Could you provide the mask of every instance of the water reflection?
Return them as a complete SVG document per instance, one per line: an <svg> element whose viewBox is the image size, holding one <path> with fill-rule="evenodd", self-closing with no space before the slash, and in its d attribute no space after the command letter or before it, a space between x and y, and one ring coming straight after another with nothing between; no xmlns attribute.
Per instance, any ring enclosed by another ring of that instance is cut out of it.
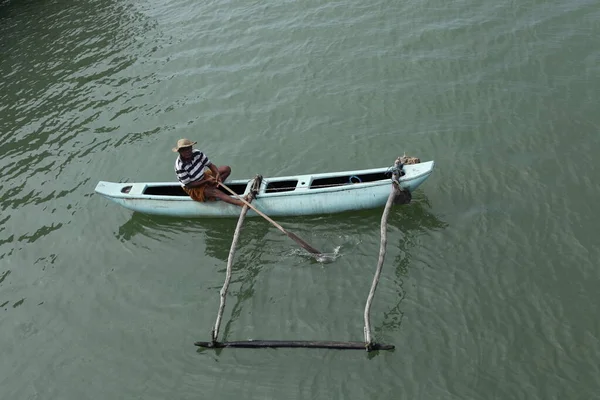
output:
<svg viewBox="0 0 600 400"><path fill-rule="evenodd" d="M204 237L206 248L206 253L211 256L223 260L227 260L237 222L236 218L216 219L182 219L133 213L130 219L119 227L116 237L122 241L130 241L137 235L143 235L157 240L171 238L173 234L197 234L201 232L207 233ZM256 248L264 248L264 239L271 228L267 223L246 218L237 246L238 250L252 242Z"/></svg>
<svg viewBox="0 0 600 400"><path fill-rule="evenodd" d="M165 217L153 216L134 212L129 220L119 227L116 237L122 242L129 241L138 234L142 234L155 239L159 239L167 237L166 232L174 233L175 232L186 231L190 225L186 220L176 219Z"/></svg>
<svg viewBox="0 0 600 400"><path fill-rule="evenodd" d="M10 276L11 270L7 270L7 271L2 273L1 275L0 273L0 283L2 283L8 276L9 274Z"/></svg>
<svg viewBox="0 0 600 400"><path fill-rule="evenodd" d="M381 324L375 326L374 330L375 334L385 332L391 332L399 330L404 314L401 305L406 295L406 291L404 288L404 279L408 274L409 268L412 264L415 252L413 249L418 246L417 239L421 236L433 231L442 230L448 227L448 224L429 211L431 208L428 200L425 196L421 195L407 207L401 207L399 211L390 216L390 224L398 227L402 233L400 240L396 243L392 243L388 242L388 246L398 246L400 252L391 263L394 267L395 283L397 287L398 298L396 302L389 307L388 311L384 312L384 316Z"/></svg>
<svg viewBox="0 0 600 400"><path fill-rule="evenodd" d="M367 231L380 231L382 209L376 209L328 215L287 218L278 218L277 221L287 230L296 234L325 252L336 247L359 245L359 237ZM130 219L119 227L117 237L122 241L129 241L136 235L141 234L156 239L163 239L174 233L197 233L198 231L209 232L205 237L207 254L226 261L238 219L233 218L217 219L182 219L133 213ZM403 232L403 240L398 244L405 253L411 247L415 238L419 235L434 230L444 229L447 224L428 211L430 207L426 197L420 196L410 204L395 206L390 213L388 221L388 229L395 229ZM268 233L276 229L262 218L254 217L245 220L239 240L238 248L251 244L260 250L266 246ZM405 271L406 261L396 261L401 276ZM293 249L295 253L300 254L304 251ZM297 246L291 239L290 246ZM388 238L388 245L395 245L390 243Z"/></svg>

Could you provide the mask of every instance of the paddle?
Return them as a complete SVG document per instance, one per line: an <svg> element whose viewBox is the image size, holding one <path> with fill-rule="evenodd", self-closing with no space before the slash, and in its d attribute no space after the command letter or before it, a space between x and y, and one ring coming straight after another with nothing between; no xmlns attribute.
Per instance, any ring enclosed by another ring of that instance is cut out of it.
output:
<svg viewBox="0 0 600 400"><path fill-rule="evenodd" d="M285 230L282 226L260 211L242 197L240 196L223 183L219 182L219 185L241 201L250 208L258 214L264 218L272 224L283 233L296 242L303 248L312 254L316 255L320 255L323 253L310 245L305 241L293 233Z"/></svg>

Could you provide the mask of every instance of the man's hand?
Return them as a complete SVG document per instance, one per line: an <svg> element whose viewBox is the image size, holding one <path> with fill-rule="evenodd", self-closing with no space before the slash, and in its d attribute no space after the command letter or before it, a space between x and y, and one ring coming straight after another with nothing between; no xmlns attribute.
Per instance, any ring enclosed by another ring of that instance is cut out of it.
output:
<svg viewBox="0 0 600 400"><path fill-rule="evenodd" d="M214 186L218 186L221 181L221 178L219 173L218 173L215 175L211 176L210 184Z"/></svg>

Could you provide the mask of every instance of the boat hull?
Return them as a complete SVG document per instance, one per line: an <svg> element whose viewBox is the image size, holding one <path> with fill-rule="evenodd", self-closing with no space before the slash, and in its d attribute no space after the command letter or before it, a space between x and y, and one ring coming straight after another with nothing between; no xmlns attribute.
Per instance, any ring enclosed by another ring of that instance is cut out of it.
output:
<svg viewBox="0 0 600 400"><path fill-rule="evenodd" d="M369 209L381 207L385 204L392 188L390 179L375 180L370 182L359 182L361 177L375 176L379 173L384 174L387 168L376 169L264 179L258 194L252 204L258 209L269 216L297 216L338 213L347 211ZM95 191L118 204L133 211L147 214L187 218L210 217L208 218L237 217L240 213L241 208L221 201L197 202L185 195L172 195L146 194L150 192L160 193L177 185L171 182L165 183L115 183L102 181L97 184ZM417 188L429 177L433 170L434 161L405 166L405 174L400 181L402 187L412 192ZM236 187L241 195L249 192L252 179L226 181L227 186ZM329 182L336 179L344 179L350 177L348 184L324 185L312 185L313 182ZM280 192L269 188L285 182L287 185L291 182L297 185ZM247 217L258 216L254 211L249 210Z"/></svg>

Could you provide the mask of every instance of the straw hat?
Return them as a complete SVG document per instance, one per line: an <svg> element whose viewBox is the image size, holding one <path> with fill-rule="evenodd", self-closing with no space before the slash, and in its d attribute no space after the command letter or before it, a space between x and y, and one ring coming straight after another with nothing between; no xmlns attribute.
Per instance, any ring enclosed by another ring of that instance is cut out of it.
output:
<svg viewBox="0 0 600 400"><path fill-rule="evenodd" d="M176 147L172 148L173 153L174 152L178 152L180 148L190 147L196 144L198 142L192 142L191 140L183 138L178 140L177 143Z"/></svg>

